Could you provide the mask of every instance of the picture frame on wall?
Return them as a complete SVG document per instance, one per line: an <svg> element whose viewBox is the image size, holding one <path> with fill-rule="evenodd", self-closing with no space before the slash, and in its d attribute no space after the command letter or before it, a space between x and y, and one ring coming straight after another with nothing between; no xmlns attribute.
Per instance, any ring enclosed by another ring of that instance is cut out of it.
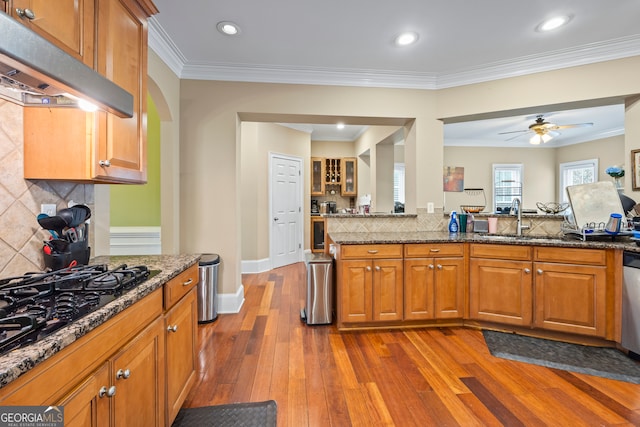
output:
<svg viewBox="0 0 640 427"><path fill-rule="evenodd" d="M631 156L632 174L633 172L632 179L632 189L635 191L640 189L640 149L636 149L631 151Z"/></svg>

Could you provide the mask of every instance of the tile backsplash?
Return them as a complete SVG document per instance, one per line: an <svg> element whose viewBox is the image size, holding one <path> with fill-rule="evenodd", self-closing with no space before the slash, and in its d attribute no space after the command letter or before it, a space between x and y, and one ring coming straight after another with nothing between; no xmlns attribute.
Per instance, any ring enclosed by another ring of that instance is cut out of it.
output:
<svg viewBox="0 0 640 427"><path fill-rule="evenodd" d="M24 139L22 106L0 99L0 161L0 278L23 274L30 271L38 271L45 268L42 253L43 240L49 239L49 234L40 228L36 218L39 213L41 204L55 204L58 209L66 208L69 202L81 203L93 208L94 202L94 185L59 181L24 180L23 175L23 149ZM90 246L93 239L90 232Z"/></svg>

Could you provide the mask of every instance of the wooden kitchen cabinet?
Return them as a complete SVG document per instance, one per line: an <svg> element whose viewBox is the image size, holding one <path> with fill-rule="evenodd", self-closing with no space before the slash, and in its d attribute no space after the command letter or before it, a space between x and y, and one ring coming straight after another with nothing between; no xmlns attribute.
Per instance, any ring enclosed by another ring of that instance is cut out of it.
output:
<svg viewBox="0 0 640 427"><path fill-rule="evenodd" d="M325 196L325 178L324 159L317 157L312 157L310 162L311 164L311 187L310 196Z"/></svg>
<svg viewBox="0 0 640 427"><path fill-rule="evenodd" d="M464 244L448 244L404 244L404 320L461 319L464 315L464 309L466 276L464 266Z"/></svg>
<svg viewBox="0 0 640 427"><path fill-rule="evenodd" d="M109 365L106 361L95 373L87 378L75 389L68 395L61 400L59 404L64 407L65 427L105 427L110 425L111 400L107 396L109 380Z"/></svg>
<svg viewBox="0 0 640 427"><path fill-rule="evenodd" d="M342 166L341 195L344 196L357 196L357 158L342 158Z"/></svg>
<svg viewBox="0 0 640 427"><path fill-rule="evenodd" d="M604 250L557 248L544 248L535 248L534 257L535 303L534 326L550 330L602 337L606 336L607 302L606 298L607 286L606 256Z"/></svg>
<svg viewBox="0 0 640 427"><path fill-rule="evenodd" d="M194 265L170 281L165 286L165 306L164 329L166 336L166 408L165 425L170 426L173 422L193 385L196 378L197 348L197 307L196 288L199 278L198 266Z"/></svg>
<svg viewBox="0 0 640 427"><path fill-rule="evenodd" d="M95 17L97 24L96 54L95 67L97 71L132 94L134 101L134 113L132 118L121 118L103 111L88 113L75 108L57 108L25 107L23 116L25 133L24 156L24 175L26 179L41 179L115 183L146 183L146 142L147 18L158 11L150 1L114 0L96 2Z"/></svg>
<svg viewBox="0 0 640 427"><path fill-rule="evenodd" d="M471 319L518 326L530 326L533 318L533 284L532 273L531 248L526 246L496 245L470 244L469 276L469 313Z"/></svg>
<svg viewBox="0 0 640 427"><path fill-rule="evenodd" d="M12 17L60 48L86 65L92 68L94 67L94 31L95 27L94 0L12 0L10 11Z"/></svg>
<svg viewBox="0 0 640 427"><path fill-rule="evenodd" d="M338 324L400 321L403 317L403 275L402 244L393 245L344 245L339 250L337 269L338 293Z"/></svg>

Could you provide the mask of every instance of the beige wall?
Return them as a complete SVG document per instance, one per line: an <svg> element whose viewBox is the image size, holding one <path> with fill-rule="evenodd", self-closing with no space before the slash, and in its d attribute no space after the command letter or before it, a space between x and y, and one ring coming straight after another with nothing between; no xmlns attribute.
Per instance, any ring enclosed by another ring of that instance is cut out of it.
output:
<svg viewBox="0 0 640 427"><path fill-rule="evenodd" d="M271 221L269 197L269 162L270 153L279 154L285 154L292 157L298 157L302 162L303 171L301 184L304 190L303 205L304 218L303 239L304 247L309 248L309 187L310 134L275 124L266 123L244 122L241 126L241 199L241 256L243 261L267 259L270 255L269 235Z"/></svg>
<svg viewBox="0 0 640 427"><path fill-rule="evenodd" d="M640 81L637 77L640 66L640 56L626 59L437 91L319 86L182 80L181 85L180 155L181 159L181 251L198 252L216 248L229 267L224 274L222 292L234 292L240 287L240 226L241 200L238 193L240 186L240 120L262 120L275 122L292 121L301 116L353 116L376 125L377 118L409 119L405 132L405 150L407 173L407 210L426 206L428 201L442 204L443 125L437 118L452 117L610 97L622 97L640 92ZM625 152L640 145L640 107L635 104L628 107L626 118L636 120L627 130ZM218 200L223 200L228 209L217 209ZM307 117L299 122L310 122Z"/></svg>
<svg viewBox="0 0 640 427"><path fill-rule="evenodd" d="M355 142L349 141L311 141L311 156L316 157L355 157Z"/></svg>
<svg viewBox="0 0 640 427"><path fill-rule="evenodd" d="M560 162L561 163L592 159L598 159L599 170L598 173L598 180L611 180L613 179L604 172L609 166L623 166L628 159L628 155L625 155L625 140L624 135L618 136L557 148L557 162L556 173L559 169ZM623 182L631 180L630 167L627 167L625 172L629 172L629 174L622 178Z"/></svg>

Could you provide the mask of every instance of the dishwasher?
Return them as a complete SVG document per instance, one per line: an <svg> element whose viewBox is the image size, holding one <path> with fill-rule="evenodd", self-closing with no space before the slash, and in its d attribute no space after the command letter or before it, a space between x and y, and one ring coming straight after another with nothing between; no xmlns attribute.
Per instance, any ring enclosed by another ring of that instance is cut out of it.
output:
<svg viewBox="0 0 640 427"><path fill-rule="evenodd" d="M630 351L629 356L635 358L639 358L640 354L640 253L624 251L623 258L623 279L622 302L622 319L621 342L622 347Z"/></svg>

